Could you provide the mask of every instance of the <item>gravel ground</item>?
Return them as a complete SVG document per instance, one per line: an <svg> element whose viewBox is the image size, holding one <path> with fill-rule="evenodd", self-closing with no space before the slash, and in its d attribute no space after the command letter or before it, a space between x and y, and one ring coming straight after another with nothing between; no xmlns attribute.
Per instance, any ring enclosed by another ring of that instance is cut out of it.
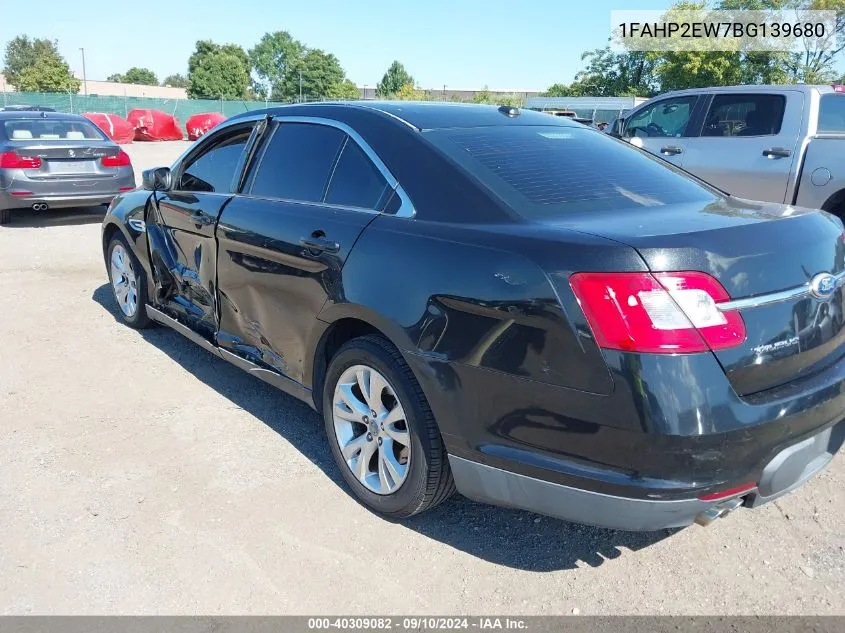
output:
<svg viewBox="0 0 845 633"><path fill-rule="evenodd" d="M389 613L394 614L845 614L845 458L838 456L829 469L795 493L756 511L741 510L708 528L693 527L671 533L630 534L575 525L527 513L490 507L456 498L429 513L401 524L384 521L357 504L347 493L334 466L318 416L302 404L217 359L163 327L139 333L118 323L99 246L101 210L40 213L20 212L0 236L0 613L139 614ZM128 145L137 168L171 163L187 143Z"/></svg>

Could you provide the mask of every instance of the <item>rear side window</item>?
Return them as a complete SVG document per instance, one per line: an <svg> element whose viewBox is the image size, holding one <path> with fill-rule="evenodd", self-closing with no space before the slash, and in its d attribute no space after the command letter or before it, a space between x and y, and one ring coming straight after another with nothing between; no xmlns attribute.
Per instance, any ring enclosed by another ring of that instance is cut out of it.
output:
<svg viewBox="0 0 845 633"><path fill-rule="evenodd" d="M86 122L74 120L25 118L8 120L4 122L5 138L14 141L28 141L35 140L40 142L61 141L105 140L105 136L94 126Z"/></svg>
<svg viewBox="0 0 845 633"><path fill-rule="evenodd" d="M716 200L716 193L669 167L662 161L599 132L581 127L502 127L480 129L435 131L426 133L427 138L480 180L522 217L539 219L580 212L594 213L606 210Z"/></svg>
<svg viewBox="0 0 845 633"><path fill-rule="evenodd" d="M387 188L387 182L357 143L350 138L346 143L334 171L326 198L326 203L369 209L377 209L380 201Z"/></svg>
<svg viewBox="0 0 845 633"><path fill-rule="evenodd" d="M254 177L250 193L256 196L310 202L322 202L327 184L345 136L343 132L335 128L323 125L300 123L282 123L275 131L261 159Z"/></svg>
<svg viewBox="0 0 845 633"><path fill-rule="evenodd" d="M775 135L780 132L785 108L785 97L781 95L759 94L724 94L715 96L706 116L702 135L707 137L720 136L758 136Z"/></svg>
<svg viewBox="0 0 845 633"><path fill-rule="evenodd" d="M232 189L232 184L243 152L250 136L251 128L246 128L236 133L222 138L198 156L190 158L184 169L179 182L178 189L183 191L230 193Z"/></svg>
<svg viewBox="0 0 845 633"><path fill-rule="evenodd" d="M845 95L837 94L828 94L821 97L819 113L818 130L819 133L845 133Z"/></svg>

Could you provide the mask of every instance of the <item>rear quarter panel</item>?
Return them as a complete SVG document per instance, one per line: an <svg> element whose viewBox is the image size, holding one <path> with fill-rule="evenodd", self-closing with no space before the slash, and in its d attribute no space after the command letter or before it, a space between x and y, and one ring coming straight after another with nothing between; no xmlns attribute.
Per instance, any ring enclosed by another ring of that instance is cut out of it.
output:
<svg viewBox="0 0 845 633"><path fill-rule="evenodd" d="M581 235L571 244L562 243L559 235L550 239L537 238L538 227L517 224L495 227L487 226L450 225L380 215L362 234L343 268L343 293L326 303L319 318L330 323L347 317L366 321L384 333L405 355L424 362L410 362L412 367L444 368L438 375L417 376L445 434L465 436L461 429L449 426L478 419L475 412L438 414L437 408L449 401L471 401L466 397L454 400L447 396L460 388L454 372L448 370L447 365L459 365L593 394L608 394L614 389L609 371L591 336L566 280L573 269L609 268L624 269L644 266L631 249L606 240Z"/></svg>
<svg viewBox="0 0 845 633"><path fill-rule="evenodd" d="M796 204L804 207L832 211L830 207L836 195L845 190L845 161L843 157L845 153L845 135L827 135L816 137L810 140L805 151L803 167L801 171L796 200Z"/></svg>

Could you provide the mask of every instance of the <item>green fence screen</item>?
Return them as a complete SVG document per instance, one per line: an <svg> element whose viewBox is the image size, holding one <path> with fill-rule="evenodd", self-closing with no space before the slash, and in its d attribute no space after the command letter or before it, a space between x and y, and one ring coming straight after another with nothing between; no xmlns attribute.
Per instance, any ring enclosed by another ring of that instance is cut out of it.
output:
<svg viewBox="0 0 845 633"><path fill-rule="evenodd" d="M47 93L3 92L3 105L34 105L51 107L58 111L79 114L86 112L96 112L116 114L125 118L132 109L157 109L177 117L183 125L191 115L202 113L218 112L227 117L246 111L271 107L284 104L275 102L255 101L238 101L154 98L87 95L64 93Z"/></svg>

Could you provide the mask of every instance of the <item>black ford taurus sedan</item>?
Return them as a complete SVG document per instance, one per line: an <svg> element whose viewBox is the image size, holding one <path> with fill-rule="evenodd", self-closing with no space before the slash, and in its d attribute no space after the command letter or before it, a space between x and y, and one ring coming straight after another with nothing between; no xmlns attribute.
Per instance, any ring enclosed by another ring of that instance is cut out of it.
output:
<svg viewBox="0 0 845 633"><path fill-rule="evenodd" d="M167 325L207 350L313 406L324 418L329 446L350 489L365 506L391 517L409 517L447 499L455 490L475 499L605 527L644 530L708 522L740 506L756 507L799 486L829 462L845 435L845 245L841 221L823 212L731 198L631 146L568 120L506 107L370 102L296 105L233 117L196 143L172 167L146 171L143 188L117 197L104 220L102 245L114 295L128 326Z"/></svg>

